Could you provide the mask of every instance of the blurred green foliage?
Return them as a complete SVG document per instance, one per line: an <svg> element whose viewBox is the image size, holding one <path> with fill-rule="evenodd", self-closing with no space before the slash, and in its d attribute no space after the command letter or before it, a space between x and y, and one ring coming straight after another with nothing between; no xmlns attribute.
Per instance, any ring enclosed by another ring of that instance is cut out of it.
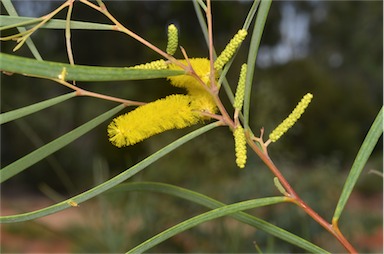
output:
<svg viewBox="0 0 384 254"><path fill-rule="evenodd" d="M302 118L280 141L270 147L270 154L303 198L326 218L330 218L349 168L367 132L382 104L383 36L383 1L355 2L332 1L300 2L277 1L272 4L261 46L272 48L282 42L280 31L284 5L289 4L299 13L308 15L309 21L309 48L307 54L284 63L275 63L270 66L258 68L255 73L251 113L251 125L255 130L265 127L266 135L286 117L305 93L314 93L313 101ZM272 176L255 155L251 154L245 171L236 169L232 135L224 126L202 136L163 158L134 177L134 181L140 180L165 182L196 190L228 203L246 199L277 194L272 181ZM2 195L23 195L28 192L40 192L39 188L45 183L64 196L78 193L94 186L95 162L101 161L106 178L117 174L167 144L191 130L177 130L161 134L132 147L117 149L107 141L106 123L55 154L2 185ZM98 198L100 209L96 217L103 220L96 226L90 215L87 228L73 228L64 234L78 244L74 250L82 252L121 252L168 226L203 211L188 203L158 194L150 195L146 193L132 194L121 193L112 198L108 195ZM5 166L38 147L69 131L112 107L114 103L91 98L76 98L59 105L2 126L1 151L1 167ZM162 49L166 48L166 28L169 23L176 23L180 32L180 43L191 57L203 57L209 55L191 3L183 1L135 2L110 2L106 6L119 21ZM153 249L154 252L253 252L255 248L252 243L255 239L264 252L301 252L292 247L244 225L232 224L223 218L218 224L199 226ZM158 59L158 55L127 36L116 32L71 31L75 64L111 66L129 66ZM65 93L69 90L47 80L2 75L1 111L5 112ZM174 92L183 92L160 80L98 83L77 83L77 85L94 91L135 100L151 101ZM234 33L241 27L250 6L249 1L213 1L214 35L216 49L219 53ZM322 239L312 239L321 230L295 209L287 210L288 204L280 209L274 207L257 210L256 214L313 241L326 242ZM32 37L44 60L67 62L63 31L51 30L40 30ZM364 193L371 194L382 191L382 179L372 174L363 174L357 188ZM75 3L73 20L108 22L105 18L79 3ZM247 60L246 42L228 76L230 83L236 85L241 64ZM382 140L374 152L367 169L382 170ZM35 1L32 10L43 8L47 13L59 3ZM139 217L142 223L139 229L131 232L122 224ZM380 221L380 215L364 211L365 220ZM10 52L15 44L1 42L1 52ZM14 3L22 16L24 0ZM15 54L31 56L26 47ZM110 224L111 212L117 213L116 221ZM126 238L132 239L127 247ZM89 230L91 224L96 230Z"/></svg>

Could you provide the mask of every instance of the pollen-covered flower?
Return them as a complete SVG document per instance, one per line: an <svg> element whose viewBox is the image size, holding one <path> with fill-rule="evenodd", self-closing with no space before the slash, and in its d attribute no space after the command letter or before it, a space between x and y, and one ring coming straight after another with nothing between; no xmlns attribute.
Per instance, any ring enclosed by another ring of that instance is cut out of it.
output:
<svg viewBox="0 0 384 254"><path fill-rule="evenodd" d="M204 89L201 83L194 77L192 75L184 74L185 75L172 76L168 78L173 86L184 88L188 90L188 92L192 91L192 93L194 89ZM210 61L206 58L193 58L188 60L189 61L195 72L202 80L206 85L210 86L209 78L210 72ZM169 67L170 70L182 70L182 68L174 64L170 64ZM179 60L182 64L187 65L187 60Z"/></svg>
<svg viewBox="0 0 384 254"><path fill-rule="evenodd" d="M244 131L241 125L240 125L238 126L237 126L233 133L235 142L235 146L236 162L239 168L244 168L246 163L247 158L246 141Z"/></svg>
<svg viewBox="0 0 384 254"><path fill-rule="evenodd" d="M166 51L168 54L172 55L176 52L178 44L178 32L177 27L173 24L172 24L168 26L168 39Z"/></svg>
<svg viewBox="0 0 384 254"><path fill-rule="evenodd" d="M192 103L195 110L212 113L216 113L217 111L216 103L211 95L199 81L194 77L187 74L181 75L168 77L172 85L178 87L186 89L188 93L192 98ZM204 58L193 58L188 60L195 72L205 84L209 87L210 85L210 77L209 79L210 71L210 63L208 59ZM174 70L181 70L181 67L173 64L169 64L169 69ZM186 60L180 60L180 62L186 65L187 64Z"/></svg>
<svg viewBox="0 0 384 254"><path fill-rule="evenodd" d="M159 60L158 60L143 64L132 66L134 67L129 67L129 69L147 69L158 70L167 69L168 67L167 63L162 59L161 59Z"/></svg>
<svg viewBox="0 0 384 254"><path fill-rule="evenodd" d="M248 32L244 29L240 29L237 33L230 41L214 63L214 67L216 71L217 71L221 70L224 66L232 57L245 38Z"/></svg>
<svg viewBox="0 0 384 254"><path fill-rule="evenodd" d="M301 116L310 103L313 96L311 93L307 93L298 104L289 116L275 129L272 132L269 136L269 138L272 142L276 142L284 133L288 131L288 129L292 127L295 123Z"/></svg>
<svg viewBox="0 0 384 254"><path fill-rule="evenodd" d="M156 134L158 134L167 130L184 128L190 126L199 122L200 118L199 114L191 105L192 98L187 95L170 95L165 98L143 105L128 113L115 118L108 127L108 133L109 139L115 146L120 147L132 145Z"/></svg>

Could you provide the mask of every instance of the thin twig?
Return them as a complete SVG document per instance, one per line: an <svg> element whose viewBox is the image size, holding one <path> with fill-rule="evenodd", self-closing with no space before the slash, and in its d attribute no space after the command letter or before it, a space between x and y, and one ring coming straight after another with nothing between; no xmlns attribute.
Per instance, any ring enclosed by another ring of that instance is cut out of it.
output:
<svg viewBox="0 0 384 254"><path fill-rule="evenodd" d="M51 80L61 84L77 92L77 96L86 96L98 98L102 99L121 103L127 106L138 106L146 104L147 103L135 101L123 99L115 97L97 93L88 91L84 89L80 88L65 81L65 80L53 78L49 78L49 80Z"/></svg>
<svg viewBox="0 0 384 254"><path fill-rule="evenodd" d="M66 45L69 62L72 65L74 65L74 61L72 48L71 43L71 35L70 26L71 16L73 8L73 1L69 4L68 8L66 20L65 35L66 41Z"/></svg>

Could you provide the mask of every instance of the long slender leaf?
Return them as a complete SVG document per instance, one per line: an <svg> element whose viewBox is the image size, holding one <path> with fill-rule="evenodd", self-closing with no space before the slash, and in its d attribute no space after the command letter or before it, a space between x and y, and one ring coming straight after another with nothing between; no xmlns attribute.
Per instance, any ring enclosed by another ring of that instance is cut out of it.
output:
<svg viewBox="0 0 384 254"><path fill-rule="evenodd" d="M114 192L127 191L152 191L171 195L185 199L209 208L214 209L225 206L225 204L202 194L197 192L173 185L163 183L151 182L133 182L131 183L121 184L113 188L108 192L106 194ZM285 230L267 222L243 212L237 212L230 216L238 220L263 231L288 242L312 253L328 253L328 252L308 241Z"/></svg>
<svg viewBox="0 0 384 254"><path fill-rule="evenodd" d="M30 37L26 41L26 43L28 47L33 55L37 60L42 60L42 58L37 48ZM5 8L9 14L15 18L19 17L18 16L18 15L11 1L12 0L2 0L2 2ZM21 33L26 31L27 30L23 27L17 27L18 31L21 32ZM0 24L4 25L0 18Z"/></svg>
<svg viewBox="0 0 384 254"><path fill-rule="evenodd" d="M258 51L262 35L266 21L267 17L272 1L270 0L263 0L260 4L257 15L256 20L253 31L248 55L247 66L247 70L245 90L244 105L243 111L244 115L244 124L246 128L249 128L249 116L251 91L256 61Z"/></svg>
<svg viewBox="0 0 384 254"><path fill-rule="evenodd" d="M43 159L77 139L97 126L124 108L124 105L120 105L99 116L71 131L62 136L39 148L30 153L0 170L0 183L4 182L15 175L19 173Z"/></svg>
<svg viewBox="0 0 384 254"><path fill-rule="evenodd" d="M195 226L204 222L228 215L237 212L254 208L264 206L285 202L288 199L285 197L267 197L269 198L264 198L245 201L217 208L184 221L164 231L145 241L139 245L132 249L126 253L141 253L153 247L175 235L182 232L187 230Z"/></svg>
<svg viewBox="0 0 384 254"><path fill-rule="evenodd" d="M25 116L41 110L59 103L74 97L76 96L76 92L72 92L67 94L50 99L25 107L0 114L0 124L3 124L8 122Z"/></svg>
<svg viewBox="0 0 384 254"><path fill-rule="evenodd" d="M0 223L8 223L26 221L46 216L65 209L71 207L70 201L74 202L78 204L98 195L124 181L139 172L146 167L182 145L187 142L212 129L219 126L216 122L214 122L196 130L182 137L161 149L155 153L123 172L109 180L87 191L62 202L56 204L42 209L26 213L14 215L4 216L0 216Z"/></svg>
<svg viewBox="0 0 384 254"><path fill-rule="evenodd" d="M36 23L41 21L41 18L27 17L16 17L12 16L0 15L0 25L1 23L0 31L14 27L29 25ZM114 25L88 22L78 21L71 21L70 24L71 29L92 30L104 30L117 31L114 29ZM52 19L45 24L40 28L53 29L65 29L66 21L59 19Z"/></svg>
<svg viewBox="0 0 384 254"><path fill-rule="evenodd" d="M383 132L383 107L382 107L370 129L355 159L345 183L340 197L332 220L337 223L342 212L356 183L366 163L378 141Z"/></svg>
<svg viewBox="0 0 384 254"><path fill-rule="evenodd" d="M61 78L66 80L87 81L106 81L131 80L162 78L170 76L184 74L184 71L170 70L147 70L131 69L123 67L118 68L116 67L102 67L75 65L46 61L40 61L28 58L11 55L10 54L0 53L0 70L6 71L8 72L41 77L54 78Z"/></svg>

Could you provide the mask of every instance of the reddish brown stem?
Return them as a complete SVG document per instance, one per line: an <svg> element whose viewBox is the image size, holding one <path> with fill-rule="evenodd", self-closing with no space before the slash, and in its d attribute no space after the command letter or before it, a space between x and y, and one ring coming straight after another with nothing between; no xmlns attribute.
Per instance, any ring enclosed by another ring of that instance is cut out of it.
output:
<svg viewBox="0 0 384 254"><path fill-rule="evenodd" d="M293 189L288 182L281 173L279 169L276 167L268 155L260 149L257 145L251 138L249 130L246 131L247 142L252 149L261 159L268 167L272 172L279 180L281 184L285 189L287 193L286 195L291 198L293 202L301 208L311 217L335 237L344 247L348 252L353 253L357 253L353 246L349 243L340 231L325 220L306 204L297 194Z"/></svg>

